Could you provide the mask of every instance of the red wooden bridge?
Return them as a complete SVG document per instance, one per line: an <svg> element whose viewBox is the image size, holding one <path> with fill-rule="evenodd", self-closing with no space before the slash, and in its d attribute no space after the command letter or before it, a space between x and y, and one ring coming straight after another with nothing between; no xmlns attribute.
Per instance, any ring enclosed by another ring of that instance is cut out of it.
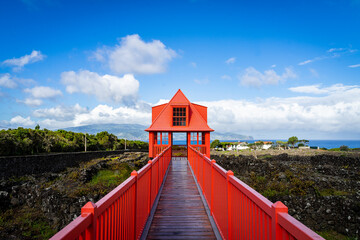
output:
<svg viewBox="0 0 360 240"><path fill-rule="evenodd" d="M129 178L96 203L88 202L81 210L81 215L55 235L51 239L146 239L276 239L324 239L288 214L286 206L280 202L273 203L235 177L231 171L227 171L220 167L214 160L210 160L210 132L214 130L207 126L207 111L205 107L190 103L179 89L168 104L153 107L153 123L147 130L149 134L149 156L154 158L138 172L133 171ZM187 157L178 157L172 156L172 134L177 131L187 133Z"/></svg>

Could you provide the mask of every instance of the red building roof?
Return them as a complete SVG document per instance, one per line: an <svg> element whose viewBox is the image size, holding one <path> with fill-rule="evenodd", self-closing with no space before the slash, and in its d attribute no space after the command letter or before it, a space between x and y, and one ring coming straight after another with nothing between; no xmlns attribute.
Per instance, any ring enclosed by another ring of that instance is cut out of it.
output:
<svg viewBox="0 0 360 240"><path fill-rule="evenodd" d="M207 107L196 104L191 103L186 97L180 89L177 92L169 102L169 103L156 106L152 107L152 125L144 131L174 131L183 132L194 131L198 132L202 131L206 132L215 131L209 127L207 123ZM173 126L173 107L183 107L187 108L187 114L186 119L187 123L186 126Z"/></svg>

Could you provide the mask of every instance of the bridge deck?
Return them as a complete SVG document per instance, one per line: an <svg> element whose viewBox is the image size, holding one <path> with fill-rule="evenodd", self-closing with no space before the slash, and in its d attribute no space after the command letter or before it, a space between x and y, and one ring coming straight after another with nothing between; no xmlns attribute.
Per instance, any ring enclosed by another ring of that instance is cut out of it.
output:
<svg viewBox="0 0 360 240"><path fill-rule="evenodd" d="M196 185L190 169L189 168L186 158L173 158L170 164L169 172L164 185L155 214L146 239L216 239L214 232L212 228Z"/></svg>

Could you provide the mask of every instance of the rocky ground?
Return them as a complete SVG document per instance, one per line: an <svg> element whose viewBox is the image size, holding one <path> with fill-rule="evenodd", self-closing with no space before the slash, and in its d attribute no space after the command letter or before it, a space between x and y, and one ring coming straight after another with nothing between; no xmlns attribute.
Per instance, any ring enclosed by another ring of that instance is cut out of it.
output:
<svg viewBox="0 0 360 240"><path fill-rule="evenodd" d="M36 175L28 175L16 178L4 179L0 180L0 239L47 239L65 226L79 215L81 208L86 202L91 201L96 202L123 181L129 177L132 170L137 170L147 163L148 159L148 153L123 153L125 154L111 156L82 163L79 167L69 168L65 171L60 173L48 173Z"/></svg>
<svg viewBox="0 0 360 240"><path fill-rule="evenodd" d="M252 151L234 152L211 152L211 158L215 159L219 165L228 170L232 170L237 177L256 190L273 202L282 201L289 209L289 214L293 216L312 229L318 232L327 239L358 239L360 235L360 152L333 152L321 150L292 150L261 150L256 152Z"/></svg>

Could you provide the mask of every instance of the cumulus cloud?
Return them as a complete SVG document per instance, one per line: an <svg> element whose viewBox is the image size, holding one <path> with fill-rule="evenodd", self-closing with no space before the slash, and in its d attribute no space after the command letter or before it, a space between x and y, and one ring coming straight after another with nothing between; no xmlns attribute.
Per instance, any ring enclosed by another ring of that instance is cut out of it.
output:
<svg viewBox="0 0 360 240"><path fill-rule="evenodd" d="M17 84L14 79L11 78L10 74L6 73L1 75L0 76L0 86L3 87L9 88L13 88L17 87Z"/></svg>
<svg viewBox="0 0 360 240"><path fill-rule="evenodd" d="M104 104L99 105L90 110L84 108L77 104L71 107L66 107L60 106L52 108L35 110L32 116L42 119L40 122L41 126L53 129L54 128L61 128L93 124L116 123L127 123L149 125L151 120L151 108L149 104L139 102L134 106L130 107L126 106L122 106L117 108Z"/></svg>
<svg viewBox="0 0 360 240"><path fill-rule="evenodd" d="M58 106L51 108L38 109L34 111L33 112L33 116L39 118L54 119L60 121L67 121L72 120L74 119L76 115L81 114L87 113L89 112L87 108L83 107L82 107L78 104L74 104L76 105L68 107L66 106Z"/></svg>
<svg viewBox="0 0 360 240"><path fill-rule="evenodd" d="M324 95L312 97L304 96L289 98L269 98L255 101L237 100L227 100L208 102L198 102L208 107L208 115L209 125L218 132L226 132L230 131L239 133L252 135L256 138L287 138L290 133L305 138L313 137L311 138L322 137L344 139L351 137L360 138L360 132L360 90L360 86L346 86L338 84L328 87L322 88L314 86L313 92L319 91ZM303 92L307 92L312 91L302 88Z"/></svg>
<svg viewBox="0 0 360 240"><path fill-rule="evenodd" d="M235 63L236 59L235 57L232 57L228 59L224 62L227 64L231 64Z"/></svg>
<svg viewBox="0 0 360 240"><path fill-rule="evenodd" d="M137 98L137 95L139 87L139 83L132 74L126 74L122 77L120 77L109 75L100 75L94 72L91 72L87 70L81 70L77 72L71 71L61 73L61 79L62 83L66 85L66 91L71 94L74 93L79 92L96 96L99 100L104 101L109 101L128 104L133 104Z"/></svg>
<svg viewBox="0 0 360 240"><path fill-rule="evenodd" d="M25 103L23 104L34 107L42 105L43 101L40 99L31 98L27 98L24 100L17 100L17 102L21 103Z"/></svg>
<svg viewBox="0 0 360 240"><path fill-rule="evenodd" d="M30 117L25 118L19 115L17 116L12 118L9 123L14 126L31 127L35 125L35 122L30 119Z"/></svg>
<svg viewBox="0 0 360 240"><path fill-rule="evenodd" d="M14 67L13 70L21 70L25 65L43 60L46 57L39 51L33 50L30 55L25 55L19 58L14 58L3 61L4 66L5 65Z"/></svg>
<svg viewBox="0 0 360 240"><path fill-rule="evenodd" d="M50 87L44 86L39 86L30 89L30 88L25 89L24 92L29 93L31 94L33 98L41 99L42 98L54 98L58 96L62 96L62 92L60 90L54 89Z"/></svg>
<svg viewBox="0 0 360 240"><path fill-rule="evenodd" d="M98 49L93 55L96 60L107 63L112 71L122 74L126 73L143 74L152 74L165 72L168 62L178 55L175 51L167 47L159 40L154 40L150 42L144 42L139 35L135 34L133 35L129 35L120 39L119 43L114 47L103 47Z"/></svg>
<svg viewBox="0 0 360 240"><path fill-rule="evenodd" d="M255 67L248 67L243 75L239 76L240 82L242 85L247 86L256 87L260 87L263 85L277 85L279 82L284 81L290 78L296 78L297 76L294 72L291 67L285 68L285 70L283 74L282 75L278 75L275 70L271 69L267 70L262 73L254 68Z"/></svg>

